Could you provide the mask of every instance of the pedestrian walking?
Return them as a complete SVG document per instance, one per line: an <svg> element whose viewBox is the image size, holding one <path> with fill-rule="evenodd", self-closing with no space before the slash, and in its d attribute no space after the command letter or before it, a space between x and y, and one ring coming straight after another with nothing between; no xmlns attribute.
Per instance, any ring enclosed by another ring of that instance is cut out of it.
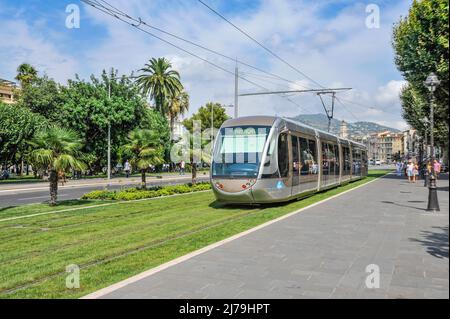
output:
<svg viewBox="0 0 450 319"><path fill-rule="evenodd" d="M180 167L180 175L185 175L185 161L183 160L182 159L179 165Z"/></svg>
<svg viewBox="0 0 450 319"><path fill-rule="evenodd" d="M435 160L434 161L434 170L436 179L438 178L441 171L441 165L439 161Z"/></svg>
<svg viewBox="0 0 450 319"><path fill-rule="evenodd" d="M402 176L402 165L401 161L397 161L396 164L396 170L397 176Z"/></svg>
<svg viewBox="0 0 450 319"><path fill-rule="evenodd" d="M128 160L127 160L124 165L124 170L126 174L126 178L130 178L129 177L131 173L131 166Z"/></svg>
<svg viewBox="0 0 450 319"><path fill-rule="evenodd" d="M415 183L417 181L419 173L419 168L417 163L414 163L413 174L413 182Z"/></svg>
<svg viewBox="0 0 450 319"><path fill-rule="evenodd" d="M414 164L410 161L409 161L406 167L406 174L408 178L408 180L410 183L413 182L414 170Z"/></svg>

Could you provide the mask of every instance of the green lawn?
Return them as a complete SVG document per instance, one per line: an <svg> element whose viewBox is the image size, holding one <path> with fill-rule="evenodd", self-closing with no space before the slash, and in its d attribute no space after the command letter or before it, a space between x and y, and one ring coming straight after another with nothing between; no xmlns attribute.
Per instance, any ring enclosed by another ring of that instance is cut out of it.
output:
<svg viewBox="0 0 450 319"><path fill-rule="evenodd" d="M118 202L74 201L64 202L52 208L42 204L0 209L0 255L0 298L76 298L107 286L185 254L331 196L370 181L387 173L387 170L370 171L368 178L303 199L286 204L257 207L228 207L218 204L210 191L137 202ZM65 287L66 268L68 264L76 264L81 267L80 278L81 288L72 290ZM82 209L11 220L5 218L74 208ZM104 205L108 206L88 208L82 206Z"/></svg>

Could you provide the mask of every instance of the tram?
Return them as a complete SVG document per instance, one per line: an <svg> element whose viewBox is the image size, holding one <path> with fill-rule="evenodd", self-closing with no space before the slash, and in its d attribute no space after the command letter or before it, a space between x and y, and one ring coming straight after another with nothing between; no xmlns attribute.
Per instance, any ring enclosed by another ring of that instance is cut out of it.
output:
<svg viewBox="0 0 450 319"><path fill-rule="evenodd" d="M258 204L288 201L363 178L367 175L368 163L367 150L364 145L350 140L340 138L331 134L289 119L271 116L251 116L227 120L222 124L214 144L210 176L213 191L218 201L231 204Z"/></svg>

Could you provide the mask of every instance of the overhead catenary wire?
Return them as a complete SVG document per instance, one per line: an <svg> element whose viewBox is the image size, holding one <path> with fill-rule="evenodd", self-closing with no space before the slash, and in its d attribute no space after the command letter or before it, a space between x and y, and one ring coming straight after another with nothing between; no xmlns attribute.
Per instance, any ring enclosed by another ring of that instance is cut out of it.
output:
<svg viewBox="0 0 450 319"><path fill-rule="evenodd" d="M303 76L318 86L323 88L324 86L313 79L298 68L294 66L286 60L281 57L263 44L257 40L241 28L232 22L216 10L214 9L203 1L201 0L196 0L200 3L229 24L241 33L254 42L270 54Z"/></svg>
<svg viewBox="0 0 450 319"><path fill-rule="evenodd" d="M216 50L211 49L201 44L194 42L183 37L167 31L163 29L147 23L141 19L132 17L123 11L110 4L106 1L102 0L85 0L88 2L100 1L106 5L97 4L102 7L106 10L109 10L115 14L121 15L135 22L139 25L140 24L157 31L189 44L211 53L236 63L250 68L288 83L307 89L307 87L294 81L281 76L250 64L222 53ZM105 7L105 5L109 6L110 8Z"/></svg>
<svg viewBox="0 0 450 319"><path fill-rule="evenodd" d="M203 61L216 68L231 75L235 75L235 73L226 69L223 67L200 56L181 47L148 31L141 28L140 25L146 23L140 19L138 20L132 17L120 10L114 7L108 8L98 2L101 1L109 5L106 1L100 0L81 0L83 2L98 10L123 22L153 37L183 52ZM253 85L266 91L269 91L269 89L244 77L237 75L240 79ZM299 104L287 97L281 96L298 107L304 111L304 110ZM139 24L134 24L127 21L119 16L119 15L133 21L139 21Z"/></svg>

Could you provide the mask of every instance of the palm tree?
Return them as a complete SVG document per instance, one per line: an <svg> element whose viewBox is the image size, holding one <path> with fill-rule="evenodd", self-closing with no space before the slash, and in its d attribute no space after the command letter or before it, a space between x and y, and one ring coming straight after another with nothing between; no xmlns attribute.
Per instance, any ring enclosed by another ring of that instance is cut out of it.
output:
<svg viewBox="0 0 450 319"><path fill-rule="evenodd" d="M155 101L156 109L164 115L168 114L166 99L173 97L183 90L183 87L180 81L180 76L178 72L172 69L171 63L165 58L153 58L140 70L144 74L139 75L136 80L142 93Z"/></svg>
<svg viewBox="0 0 450 319"><path fill-rule="evenodd" d="M128 151L131 157L130 163L141 171L142 183L142 188L146 189L146 172L150 165L155 165L163 163L164 149L160 146L161 144L160 138L158 132L146 129L137 129L129 133L129 141L124 147L126 151Z"/></svg>
<svg viewBox="0 0 450 319"><path fill-rule="evenodd" d="M20 83L22 87L31 83L32 81L36 79L37 75L37 70L31 65L27 63L23 63L18 66L16 80L18 80Z"/></svg>
<svg viewBox="0 0 450 319"><path fill-rule="evenodd" d="M180 92L176 95L172 97L171 97L168 108L168 114L170 122L170 131L173 137L174 125L175 120L179 115L183 115L189 108L189 95L187 92L184 91Z"/></svg>
<svg viewBox="0 0 450 319"><path fill-rule="evenodd" d="M57 197L59 175L71 169L76 170L84 170L87 166L79 159L83 157L81 151L82 144L74 131L53 126L37 133L30 143L34 148L31 154L31 159L36 168L43 168L49 170L50 194L50 206L56 205Z"/></svg>

